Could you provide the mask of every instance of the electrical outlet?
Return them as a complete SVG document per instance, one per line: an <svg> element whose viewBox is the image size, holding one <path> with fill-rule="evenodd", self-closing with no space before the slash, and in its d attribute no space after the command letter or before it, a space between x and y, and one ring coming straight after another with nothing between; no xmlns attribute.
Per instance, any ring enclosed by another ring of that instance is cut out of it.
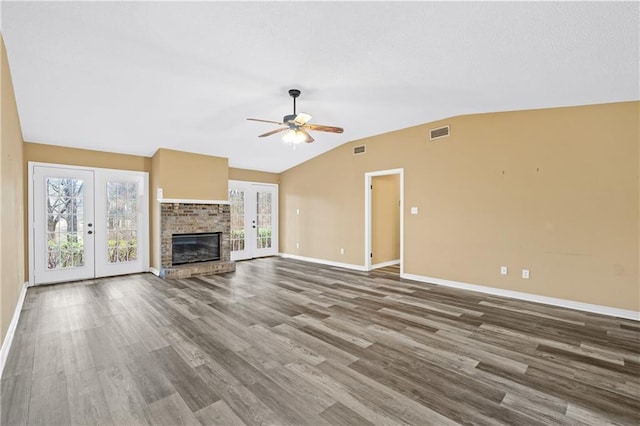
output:
<svg viewBox="0 0 640 426"><path fill-rule="evenodd" d="M529 270L527 269L523 269L522 272L522 278L525 279L529 279Z"/></svg>
<svg viewBox="0 0 640 426"><path fill-rule="evenodd" d="M508 271L507 266L501 266L500 270L500 274L503 275L507 275Z"/></svg>
<svg viewBox="0 0 640 426"><path fill-rule="evenodd" d="M296 248L299 248L300 245L299 242L296 242Z"/></svg>
<svg viewBox="0 0 640 426"><path fill-rule="evenodd" d="M344 254L345 252L344 248L341 248L340 250L340 254Z"/></svg>
<svg viewBox="0 0 640 426"><path fill-rule="evenodd" d="M296 214L299 215L300 214L300 210L298 209L296 209Z"/></svg>

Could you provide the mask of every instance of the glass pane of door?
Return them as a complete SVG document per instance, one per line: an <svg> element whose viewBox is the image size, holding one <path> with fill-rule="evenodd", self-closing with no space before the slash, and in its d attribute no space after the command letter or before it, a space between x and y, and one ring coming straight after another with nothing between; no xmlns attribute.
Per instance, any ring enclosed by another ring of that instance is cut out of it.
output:
<svg viewBox="0 0 640 426"><path fill-rule="evenodd" d="M47 249L46 268L50 270L71 268L84 266L85 253L83 232L84 228L83 206L84 190L84 183L83 179L50 177L46 177L46 208L47 212L46 229Z"/></svg>
<svg viewBox="0 0 640 426"><path fill-rule="evenodd" d="M257 191L256 196L256 222L257 227L256 244L256 249L266 249L272 247L272 191Z"/></svg>
<svg viewBox="0 0 640 426"><path fill-rule="evenodd" d="M229 189L230 215L230 244L232 252L245 251L245 191L237 189Z"/></svg>
<svg viewBox="0 0 640 426"><path fill-rule="evenodd" d="M128 182L106 181L106 204L107 212L106 229L107 233L106 248L107 257L106 261L111 264L115 263L132 262L137 260L137 223L138 213L137 208L138 184L134 182Z"/></svg>

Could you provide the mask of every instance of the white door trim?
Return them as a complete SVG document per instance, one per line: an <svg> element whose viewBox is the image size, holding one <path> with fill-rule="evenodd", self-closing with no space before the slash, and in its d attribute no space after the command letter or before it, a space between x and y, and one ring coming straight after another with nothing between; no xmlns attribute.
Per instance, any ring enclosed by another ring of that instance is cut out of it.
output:
<svg viewBox="0 0 640 426"><path fill-rule="evenodd" d="M28 248L29 286L35 285L34 278L35 261L34 257L35 253L35 247L34 240L35 236L34 229L34 202L33 198L34 194L34 168L38 166L78 170L116 172L120 169L113 169L72 165L64 164L28 161L28 180L27 184L28 214L27 223L24 225L28 227ZM149 205L148 199L149 195L148 178L148 172L135 172L138 173L144 173L147 197L147 201L143 203L145 218L144 230L145 240L144 239L145 247L143 255L143 267L145 271L149 271L149 222L150 218L148 209ZM131 172L133 171L122 170L122 172Z"/></svg>
<svg viewBox="0 0 640 426"><path fill-rule="evenodd" d="M400 177L400 274L404 274L404 168L391 169L371 172L365 172L365 183L364 187L365 199L365 244L364 263L366 272L372 270L372 261L371 257L372 247L372 232L371 228L372 222L371 187L373 177L378 176L394 175L398 174Z"/></svg>

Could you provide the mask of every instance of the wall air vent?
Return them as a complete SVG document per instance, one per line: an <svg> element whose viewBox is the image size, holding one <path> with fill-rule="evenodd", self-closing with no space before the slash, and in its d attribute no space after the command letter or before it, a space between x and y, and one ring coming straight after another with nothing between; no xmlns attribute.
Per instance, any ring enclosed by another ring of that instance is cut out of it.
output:
<svg viewBox="0 0 640 426"><path fill-rule="evenodd" d="M447 125L438 128L432 129L431 128L429 132L430 140L434 140L442 138L447 137L450 135L450 127L451 126Z"/></svg>
<svg viewBox="0 0 640 426"><path fill-rule="evenodd" d="M353 152L354 155L363 154L365 153L366 149L366 145L362 145L360 146L354 147Z"/></svg>

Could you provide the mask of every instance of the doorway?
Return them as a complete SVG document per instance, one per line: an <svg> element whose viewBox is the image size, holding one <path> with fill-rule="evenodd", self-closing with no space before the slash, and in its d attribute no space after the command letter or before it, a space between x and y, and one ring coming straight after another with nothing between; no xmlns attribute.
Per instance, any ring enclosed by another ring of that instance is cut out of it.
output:
<svg viewBox="0 0 640 426"><path fill-rule="evenodd" d="M403 213L404 209L404 169L392 169L380 171L365 173L365 264L366 270L385 268L389 270L398 270L400 275L403 275L404 221Z"/></svg>
<svg viewBox="0 0 640 426"><path fill-rule="evenodd" d="M29 230L30 283L39 285L148 271L148 174L144 172L80 167L29 162L29 217L32 225Z"/></svg>
<svg viewBox="0 0 640 426"><path fill-rule="evenodd" d="M235 261L274 255L278 254L278 185L262 183L238 181L229 181L229 195L231 223L230 238L231 260Z"/></svg>

